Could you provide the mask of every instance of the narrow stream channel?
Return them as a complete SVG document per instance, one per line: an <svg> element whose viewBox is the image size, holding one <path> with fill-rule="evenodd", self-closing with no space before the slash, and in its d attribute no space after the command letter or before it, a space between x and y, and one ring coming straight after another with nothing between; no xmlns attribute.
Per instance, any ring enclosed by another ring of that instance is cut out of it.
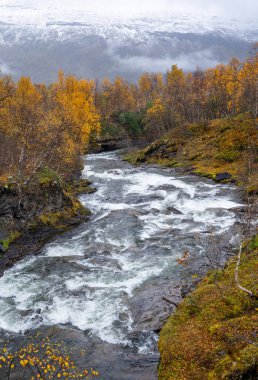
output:
<svg viewBox="0 0 258 380"><path fill-rule="evenodd" d="M93 211L90 221L75 230L56 239L44 248L40 255L26 258L7 271L0 280L0 329L14 339L20 339L23 333L40 328L46 335L55 325L55 334L71 345L75 345L86 350L87 356L86 365L100 370L100 379L111 380L156 379L158 358L156 333L173 310L173 305L166 302L163 297L171 299L176 303L180 300L177 259L187 250L192 253L201 254L202 248L196 236L205 235L212 229L215 234L231 236L236 215L231 209L239 206L238 191L234 186L216 184L211 181L188 175L175 174L173 170L147 166L136 168L122 161L116 152L87 156L83 176L92 180L98 191L90 196L81 196L81 202Z"/></svg>

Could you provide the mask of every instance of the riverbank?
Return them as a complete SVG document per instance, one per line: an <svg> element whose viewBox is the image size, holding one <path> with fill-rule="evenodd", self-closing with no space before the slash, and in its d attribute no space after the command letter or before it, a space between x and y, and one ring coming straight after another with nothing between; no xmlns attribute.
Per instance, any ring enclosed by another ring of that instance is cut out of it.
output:
<svg viewBox="0 0 258 380"><path fill-rule="evenodd" d="M178 380L207 379L211 380L228 379L257 379L258 373L258 300L239 290L236 285L235 278L236 256L229 260L225 269L208 273L195 290L186 297L178 307L175 314L171 316L163 328L160 335L159 346L161 357L159 368L159 380ZM245 245L239 272L241 285L258 295L258 234L250 242Z"/></svg>
<svg viewBox="0 0 258 380"><path fill-rule="evenodd" d="M240 115L233 118L220 119L207 122L187 125L179 128L175 128L161 138L144 149L139 151L132 152L125 156L125 159L133 164L140 164L142 163L155 164L173 168L178 172L192 173L196 175L207 177L219 182L227 183L234 182L240 185L247 185L248 192L254 194L258 193L257 164L255 158L257 154L258 144L257 119L256 121L247 115Z"/></svg>
<svg viewBox="0 0 258 380"><path fill-rule="evenodd" d="M159 380L178 380L207 379L211 380L230 379L256 379L258 374L257 327L257 301L237 289L234 278L235 263L237 259L233 256L226 265L225 269L208 273L196 289L187 295L161 330L159 342L159 349L161 356L159 368ZM257 135L257 122L245 115L241 115L234 118L217 120L200 124L192 124L180 129L175 129L143 150L133 152L128 154L125 159L134 164L139 165L143 163L152 164L173 168L177 173L191 174L210 178L217 182L228 183L234 182L242 188L244 194L252 194L252 203L258 194L257 157L258 142ZM257 294L258 290L258 270L257 266L258 250L257 235L250 243L246 245L240 269L241 284Z"/></svg>
<svg viewBox="0 0 258 380"><path fill-rule="evenodd" d="M6 272L0 280L1 293L0 326L13 346L39 331L49 336L53 333L56 340L61 339L70 350L76 347L86 349L86 355L82 359L82 368L96 368L100 374L99 378L107 380L130 380L134 378L156 380L159 357L157 346L158 333L181 299L181 286L178 262L186 250L197 256L201 254L199 245L196 241L196 233L205 240L210 228L219 237L223 247L234 233L235 214L234 209L240 207L239 191L235 186L216 184L206 178L176 174L171 169L149 166L135 167L121 160L118 154L113 152L87 156L82 176L91 180L99 190L93 194L80 197L82 204L90 208L93 214L89 221L67 233L54 239L46 245L39 255L28 258Z"/></svg>
<svg viewBox="0 0 258 380"><path fill-rule="evenodd" d="M4 271L12 266L18 261L31 254L37 254L43 246L55 236L71 229L83 222L87 221L91 213L87 208L82 205L77 196L81 194L90 194L96 190L90 186L92 182L85 180L76 180L72 183L66 185L56 178L49 176L41 176L40 180L32 185L24 187L20 192L15 183L11 183L1 186L0 193L0 229L1 233L0 238L1 249L0 260L0 276L3 275Z"/></svg>

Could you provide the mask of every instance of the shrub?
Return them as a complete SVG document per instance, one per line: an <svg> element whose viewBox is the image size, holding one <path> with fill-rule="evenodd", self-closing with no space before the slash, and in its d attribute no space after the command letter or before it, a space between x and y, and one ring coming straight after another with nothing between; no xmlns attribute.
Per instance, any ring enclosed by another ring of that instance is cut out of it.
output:
<svg viewBox="0 0 258 380"><path fill-rule="evenodd" d="M131 136L135 138L139 137L141 135L143 128L141 115L135 112L123 112L125 113L120 113L119 117L119 121L129 134Z"/></svg>
<svg viewBox="0 0 258 380"><path fill-rule="evenodd" d="M240 157L240 152L236 150L232 149L228 149L223 151L219 154L218 154L217 158L221 159L227 162L233 162L237 161Z"/></svg>
<svg viewBox="0 0 258 380"><path fill-rule="evenodd" d="M43 170L38 173L38 180L40 185L47 187L51 184L55 183L60 184L61 184L61 180L58 174L53 170L47 167L46 166Z"/></svg>

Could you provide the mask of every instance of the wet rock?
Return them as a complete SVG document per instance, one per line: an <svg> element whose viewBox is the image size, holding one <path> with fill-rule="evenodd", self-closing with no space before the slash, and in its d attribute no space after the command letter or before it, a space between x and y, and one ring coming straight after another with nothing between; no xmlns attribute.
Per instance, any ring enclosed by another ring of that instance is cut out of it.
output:
<svg viewBox="0 0 258 380"><path fill-rule="evenodd" d="M132 214L132 215L137 217L140 216L148 215L149 213L148 211L140 210L133 210L129 212Z"/></svg>
<svg viewBox="0 0 258 380"><path fill-rule="evenodd" d="M39 323L43 322L43 318L39 315L35 315L32 319L32 321L34 321L38 323Z"/></svg>
<svg viewBox="0 0 258 380"><path fill-rule="evenodd" d="M98 380L130 380L134 379L149 380L157 380L157 367L159 359L158 353L140 354L135 348L124 345L106 343L88 333L80 331L68 326L56 326L48 327L44 326L36 331L29 331L24 335L15 335L10 337L10 345L19 346L20 344L25 345L30 343L30 337L39 332L39 335L32 340L36 343L41 342L44 337L49 337L53 341L62 343L62 349L67 348L70 352L72 358L75 362L76 366L81 370L93 368L99 371ZM13 370L13 374L10 380L21 380L25 378L30 378L30 373L26 376L21 377L21 375ZM140 343L141 339L136 333L135 341ZM0 377L2 380L1 373L0 369Z"/></svg>
<svg viewBox="0 0 258 380"><path fill-rule="evenodd" d="M122 312L120 313L119 314L119 320L123 322L127 322L129 319L129 315L127 313L123 312Z"/></svg>
<svg viewBox="0 0 258 380"><path fill-rule="evenodd" d="M120 174L121 176L121 172L118 170L116 170L112 169L114 170L109 170L108 173L114 174L119 176Z"/></svg>
<svg viewBox="0 0 258 380"><path fill-rule="evenodd" d="M218 173L215 178L216 181L220 181L229 180L232 178L231 174L227 172L223 172L225 173Z"/></svg>
<svg viewBox="0 0 258 380"><path fill-rule="evenodd" d="M31 315L35 312L34 311L33 309L29 309L27 310L21 310L20 313L21 316L24 317Z"/></svg>
<svg viewBox="0 0 258 380"><path fill-rule="evenodd" d="M173 191L177 190L176 186L169 184L164 184L166 185L162 185L156 188L156 190L172 191Z"/></svg>
<svg viewBox="0 0 258 380"><path fill-rule="evenodd" d="M159 331L162 327L175 308L181 301L181 290L179 286L175 284L171 284L166 281L160 281L156 283L155 282L146 284L143 289L130 299L130 308L133 314L134 326L134 331Z"/></svg>
<svg viewBox="0 0 258 380"><path fill-rule="evenodd" d="M146 202L147 204L147 200L145 198L141 198L134 196L136 197L132 197L128 199L127 198L127 203L130 204L135 204L135 205L144 203Z"/></svg>
<svg viewBox="0 0 258 380"><path fill-rule="evenodd" d="M236 208L232 208L227 211L229 211L233 212L237 214L243 214L247 211L246 207L234 207Z"/></svg>
<svg viewBox="0 0 258 380"><path fill-rule="evenodd" d="M122 270L122 268L119 263L118 260L114 259L108 259L105 257L101 256L97 256L92 259L88 260L88 263L95 266L100 266L107 267L111 270L112 269Z"/></svg>
<svg viewBox="0 0 258 380"><path fill-rule="evenodd" d="M151 211L153 214L159 214L160 212L160 210L155 208L152 208Z"/></svg>
<svg viewBox="0 0 258 380"><path fill-rule="evenodd" d="M74 273L75 272L79 271L82 272L80 271L85 272L90 272L90 269L86 266L82 264L75 262L71 262L70 265L70 269L72 269Z"/></svg>
<svg viewBox="0 0 258 380"><path fill-rule="evenodd" d="M168 211L173 214L178 215L183 215L183 213L177 209L173 207L167 207L167 211Z"/></svg>
<svg viewBox="0 0 258 380"><path fill-rule="evenodd" d="M81 261L85 259L85 256L81 255L75 255L73 256L66 256L65 255L64 260L68 262Z"/></svg>

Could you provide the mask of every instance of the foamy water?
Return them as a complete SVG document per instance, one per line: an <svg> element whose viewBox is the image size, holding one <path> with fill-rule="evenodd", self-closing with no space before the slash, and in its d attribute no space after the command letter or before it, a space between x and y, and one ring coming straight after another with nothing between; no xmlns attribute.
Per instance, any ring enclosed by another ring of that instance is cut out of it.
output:
<svg viewBox="0 0 258 380"><path fill-rule="evenodd" d="M167 169L155 168L134 168L120 160L114 152L98 155L92 155L87 158L83 176L92 180L99 191L89 196L81 196L82 203L92 210L93 214L90 221L70 234L57 239L47 246L39 256L25 259L6 272L0 280L0 328L10 332L20 333L44 325L69 324L106 342L133 346L135 342L129 337L135 323L129 306L131 297L138 294L147 281L159 280L175 281L177 277L177 259L187 249L198 252L200 248L196 242L196 235L211 230L217 234L226 233L234 224L234 214L231 209L240 205L235 200L235 187L215 184L208 180L175 174ZM155 334L149 332L137 347L140 353L149 352L155 343ZM174 207L177 212L168 211L168 207Z"/></svg>

